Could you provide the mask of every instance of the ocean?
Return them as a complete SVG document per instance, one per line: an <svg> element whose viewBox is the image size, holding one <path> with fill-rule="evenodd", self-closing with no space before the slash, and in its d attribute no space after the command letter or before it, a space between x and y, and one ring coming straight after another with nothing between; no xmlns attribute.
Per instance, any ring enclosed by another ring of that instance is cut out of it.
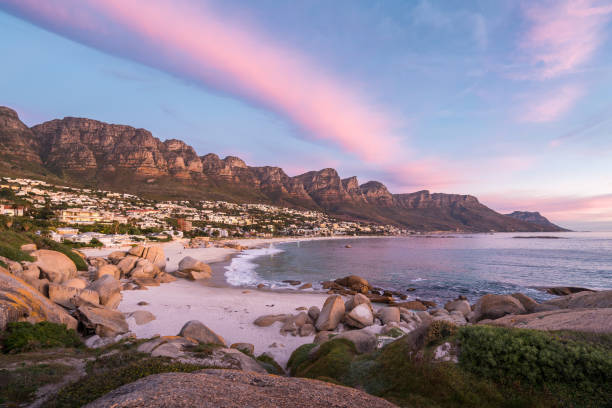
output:
<svg viewBox="0 0 612 408"><path fill-rule="evenodd" d="M295 280L313 284L314 290L320 289L320 282L350 275L358 275L368 280L373 286L400 291L407 294L409 299L417 298L442 302L464 295L472 302L487 293L504 294L522 292L541 302L552 297L536 287L561 286L577 286L595 289L612 289L612 233L520 233L464 234L436 236L382 237L378 238L304 241L274 244L261 248L247 250L233 258L225 268L225 276L228 284L235 286L253 286L263 283L274 289L297 289L283 280Z"/></svg>

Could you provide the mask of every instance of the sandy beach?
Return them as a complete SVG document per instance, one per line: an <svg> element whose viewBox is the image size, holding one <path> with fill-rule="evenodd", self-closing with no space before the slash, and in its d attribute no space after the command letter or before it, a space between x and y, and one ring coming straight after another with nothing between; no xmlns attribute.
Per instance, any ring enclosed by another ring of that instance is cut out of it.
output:
<svg viewBox="0 0 612 408"><path fill-rule="evenodd" d="M133 319L128 319L130 330L140 338L148 338L157 335L177 335L184 323L190 320L199 320L223 337L229 345L236 342L245 342L254 344L256 355L266 352L273 356L278 363L284 366L293 350L302 344L312 342L314 336L303 337L280 334L280 322L264 328L256 326L252 323L257 317L268 314L297 314L296 308L315 306L321 308L328 295L309 291L286 292L228 287L212 287L205 281L180 280L144 290L122 291L123 299L118 308L121 312L128 313L138 310L145 310L154 314L156 319L144 325L137 325ZM185 240L156 244L163 247L167 260L166 272L177 271L179 261L188 255L209 264L226 261L239 251L229 248L184 248ZM245 239L229 241L249 248L253 248L275 243L322 239L341 239L346 237L330 238L291 238ZM124 248L87 249L83 251L87 256L105 256L114 251L130 249ZM213 276L210 281L223 281L223 276ZM149 303L139 307L138 302ZM218 275L223 272L217 269Z"/></svg>

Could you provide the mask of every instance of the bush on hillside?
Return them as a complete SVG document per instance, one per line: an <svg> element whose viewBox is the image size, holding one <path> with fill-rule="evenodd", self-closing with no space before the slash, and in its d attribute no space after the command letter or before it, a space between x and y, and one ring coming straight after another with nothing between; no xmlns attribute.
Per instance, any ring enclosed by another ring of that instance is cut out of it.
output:
<svg viewBox="0 0 612 408"><path fill-rule="evenodd" d="M59 347L78 347L82 345L82 341L76 332L71 329L67 329L64 324L58 324L45 321L34 324L23 322L16 322L8 323L6 330L0 335L0 344L4 353L18 353L38 350L41 349Z"/></svg>
<svg viewBox="0 0 612 408"><path fill-rule="evenodd" d="M481 326L463 327L459 333L460 351L460 366L465 370L484 378L493 379L503 384L517 383L546 390L550 390L567 398L579 400L583 406L597 406L599 402L612 398L610 386L612 382L612 349L603 345L569 339L542 331Z"/></svg>

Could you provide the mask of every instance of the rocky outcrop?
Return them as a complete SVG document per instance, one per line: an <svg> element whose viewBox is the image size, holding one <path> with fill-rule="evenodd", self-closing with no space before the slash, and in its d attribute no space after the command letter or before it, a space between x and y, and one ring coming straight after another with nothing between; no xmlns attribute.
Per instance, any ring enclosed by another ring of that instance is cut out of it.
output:
<svg viewBox="0 0 612 408"><path fill-rule="evenodd" d="M37 290L22 280L12 275L5 269L0 266L0 330L4 330L9 322L14 322L27 321L33 323L44 321L49 321L55 323L64 324L69 328L77 330L77 321L62 308L54 303L44 296Z"/></svg>
<svg viewBox="0 0 612 408"><path fill-rule="evenodd" d="M542 330L569 330L583 332L612 333L612 308L600 308L598 309L564 309L527 314L518 316L514 315L507 316L494 320L483 321L482 323L498 326Z"/></svg>
<svg viewBox="0 0 612 408"><path fill-rule="evenodd" d="M569 309L584 308L612 308L612 290L608 290L606 291L597 291L599 292L584 291L572 294L544 302L543 304L564 309L569 308Z"/></svg>
<svg viewBox="0 0 612 408"><path fill-rule="evenodd" d="M31 253L36 259L35 265L40 269L43 277L54 283L61 283L73 278L76 277L77 271L76 266L72 260L62 253L56 251L46 250L38 250Z"/></svg>
<svg viewBox="0 0 612 408"><path fill-rule="evenodd" d="M81 323L84 327L85 331L95 334L101 337L113 337L127 332L129 328L127 323L123 314L119 312L100 307L96 307L92 305L82 305L77 310L77 315Z"/></svg>
<svg viewBox="0 0 612 408"><path fill-rule="evenodd" d="M119 408L142 406L157 408L172 406L177 408L200 407L204 408L223 407L244 407L261 408L273 406L281 408L316 408L343 407L348 405L375 408L395 407L391 403L358 390L310 379L290 378L232 370L204 370L193 373L169 373L150 376L118 388L86 406L90 408L114 407Z"/></svg>

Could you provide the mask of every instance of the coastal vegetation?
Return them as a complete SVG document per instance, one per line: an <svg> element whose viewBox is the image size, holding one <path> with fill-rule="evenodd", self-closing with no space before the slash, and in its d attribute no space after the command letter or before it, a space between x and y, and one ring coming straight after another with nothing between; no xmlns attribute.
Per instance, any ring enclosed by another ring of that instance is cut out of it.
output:
<svg viewBox="0 0 612 408"><path fill-rule="evenodd" d="M6 330L0 333L0 350L4 353L18 353L34 351L48 348L65 347L79 347L83 344L78 334L73 329L67 329L65 325L44 321L34 324L26 322L16 322L8 323Z"/></svg>
<svg viewBox="0 0 612 408"><path fill-rule="evenodd" d="M307 344L294 351L288 365L292 375L322 380L362 389L402 406L435 407L439 406L552 407L558 406L597 407L605 406L612 396L609 386L612 372L612 335L573 334L516 329L480 326L453 327L446 322L434 322L424 333L407 335L377 351L359 355L353 344L345 339L333 339L321 345ZM447 341L460 349L458 363L434 361L433 355L436 348Z"/></svg>

